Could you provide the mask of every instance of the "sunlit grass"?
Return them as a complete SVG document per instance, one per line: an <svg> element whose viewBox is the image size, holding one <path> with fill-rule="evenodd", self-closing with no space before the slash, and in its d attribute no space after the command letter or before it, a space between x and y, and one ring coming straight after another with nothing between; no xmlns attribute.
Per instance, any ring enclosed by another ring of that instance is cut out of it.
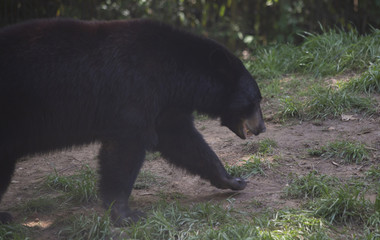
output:
<svg viewBox="0 0 380 240"><path fill-rule="evenodd" d="M204 203L196 204L189 206L182 206L177 203L162 203L152 209L146 220L136 223L128 228L127 233L132 239L219 239L279 239L329 239L327 233L326 226L323 220L313 216L312 212L308 211L301 211L289 210L279 211L272 214L266 214L255 217L236 211L231 205L224 207L218 204Z"/></svg>
<svg viewBox="0 0 380 240"><path fill-rule="evenodd" d="M292 177L288 186L284 190L284 197L291 198L299 198L312 199L324 196L325 195L332 191L332 185L338 181L336 178L330 177L326 175L321 175L314 171L313 171L306 175L302 176L296 175Z"/></svg>

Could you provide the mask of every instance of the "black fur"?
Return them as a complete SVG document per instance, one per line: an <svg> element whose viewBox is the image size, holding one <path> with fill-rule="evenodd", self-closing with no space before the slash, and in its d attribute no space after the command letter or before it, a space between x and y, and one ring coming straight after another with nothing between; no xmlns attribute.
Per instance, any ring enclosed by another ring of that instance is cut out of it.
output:
<svg viewBox="0 0 380 240"><path fill-rule="evenodd" d="M259 107L261 96L256 83L244 67L240 60L216 42L184 32L163 24L146 20L97 22L90 22L70 20L37 20L0 29L0 198L7 189L18 158L25 155L45 152L57 149L99 141L102 145L99 156L100 164L100 190L106 207L113 203L113 219L135 218L138 213L130 211L127 204L134 182L143 162L146 150L158 150L170 162L206 179L219 188L243 189L246 184L244 180L229 176L216 155L193 126L192 112L196 110L214 117L221 117L222 123L227 125L248 116ZM0 213L4 223L9 220L9 214Z"/></svg>

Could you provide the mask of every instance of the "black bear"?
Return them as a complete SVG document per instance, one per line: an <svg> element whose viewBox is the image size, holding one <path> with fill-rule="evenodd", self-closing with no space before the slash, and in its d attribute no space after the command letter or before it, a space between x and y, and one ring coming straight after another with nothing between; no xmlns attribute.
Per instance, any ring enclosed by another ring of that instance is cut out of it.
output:
<svg viewBox="0 0 380 240"><path fill-rule="evenodd" d="M100 142L100 192L106 207L112 206L111 214L116 223L129 218L136 221L139 212L130 210L128 200L135 180L142 165L147 150L157 150L171 163L210 181L214 186L224 189L243 190L247 184L243 179L230 176L218 158L193 125L192 113L196 111L220 118L222 124L244 139L248 128L255 136L265 130L260 107L261 95L257 84L238 58L221 45L212 40L189 33L158 22L147 20L115 21L81 21L66 19L36 20L0 29L0 198L6 191L15 168L16 160L20 157L93 142ZM8 222L12 218L8 212L0 212L0 222Z"/></svg>

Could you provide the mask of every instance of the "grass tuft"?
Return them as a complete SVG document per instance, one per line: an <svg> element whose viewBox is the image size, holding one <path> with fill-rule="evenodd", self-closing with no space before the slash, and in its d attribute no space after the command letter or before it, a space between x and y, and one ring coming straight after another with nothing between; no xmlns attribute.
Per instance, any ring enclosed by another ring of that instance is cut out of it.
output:
<svg viewBox="0 0 380 240"><path fill-rule="evenodd" d="M362 71L366 69L370 62L375 62L380 54L380 30L374 29L372 33L367 35L360 35L354 30L349 31L337 30L326 30L321 34L303 33L304 41L302 45L298 46L283 44L267 47L256 47L253 51L254 58L246 63L247 68L259 79L270 79L277 78L285 74L293 73L310 74L315 77L319 77L335 75L347 71Z"/></svg>
<svg viewBox="0 0 380 240"><path fill-rule="evenodd" d="M280 109L280 114L283 119L292 118L300 118L302 115L303 109L304 107L302 103L294 98L289 96L287 96L285 97L280 99L280 105L281 111Z"/></svg>
<svg viewBox="0 0 380 240"><path fill-rule="evenodd" d="M259 144L258 151L259 153L264 154L264 155L273 153L275 147L276 148L277 146L277 142L275 140L268 138L262 139L264 140L259 141L258 146Z"/></svg>
<svg viewBox="0 0 380 240"><path fill-rule="evenodd" d="M265 175L264 168L264 164L262 160L257 156L254 155L247 160L242 160L236 165L232 165L226 164L225 168L230 175L237 177L248 178L253 175Z"/></svg>
<svg viewBox="0 0 380 240"><path fill-rule="evenodd" d="M109 209L102 217L96 213L92 214L91 216L87 216L82 214L78 215L74 215L74 216L68 219L64 220L65 223L63 229L61 229L59 233L59 237L66 239L78 240L87 239L95 240L112 239L113 236L117 239L112 233L110 216Z"/></svg>
<svg viewBox="0 0 380 240"><path fill-rule="evenodd" d="M272 230L268 236L276 236L276 237L268 239L311 239L315 238L320 239L329 239L324 229L325 224L324 219L316 218L311 211L288 210L284 210L275 213L272 219L267 224L268 228Z"/></svg>
<svg viewBox="0 0 380 240"><path fill-rule="evenodd" d="M28 214L33 213L49 213L56 209L58 204L56 200L51 198L42 198L41 196L41 198L29 200L29 201L19 207L23 212Z"/></svg>
<svg viewBox="0 0 380 240"><path fill-rule="evenodd" d="M190 207L182 206L177 203L172 203L160 202L153 210L148 218L144 221L140 221L128 228L128 235L133 239L188 239L192 236L197 236L202 235L205 230L211 228L217 228L221 225L226 222L232 221L236 224L236 220L231 216L232 210L228 208L225 208L220 205L216 205L209 203L196 204Z"/></svg>
<svg viewBox="0 0 380 240"><path fill-rule="evenodd" d="M55 174L48 175L45 182L48 187L56 190L63 191L68 199L71 200L81 202L93 202L98 199L97 188L97 179L96 172L87 165L81 168L75 175L69 176L62 176L55 172Z"/></svg>
<svg viewBox="0 0 380 240"><path fill-rule="evenodd" d="M147 152L145 159L147 161L153 161L159 159L161 157L161 153L159 152Z"/></svg>
<svg viewBox="0 0 380 240"><path fill-rule="evenodd" d="M355 142L343 141L336 141L328 143L326 146L323 146L317 149L310 149L309 154L313 156L320 156L326 158L338 158L342 159L346 163L354 163L358 164L365 160L369 159L369 151L364 144Z"/></svg>
<svg viewBox="0 0 380 240"><path fill-rule="evenodd" d="M366 97L360 97L343 88L338 89L330 87L326 88L319 85L315 85L308 90L306 100L305 98L301 101L297 95L292 97L288 96L280 98L280 105L279 114L282 119L293 118L297 118L309 120L313 119L340 118L343 113L350 112L372 114L376 112L376 110L373 99Z"/></svg>
<svg viewBox="0 0 380 240"><path fill-rule="evenodd" d="M0 239L5 240L20 240L31 239L27 237L27 236L29 232L29 229L26 227L22 225L16 224L0 224Z"/></svg>
<svg viewBox="0 0 380 240"><path fill-rule="evenodd" d="M364 194L359 187L353 186L345 185L340 187L327 196L317 200L311 204L312 208L315 209L315 215L324 218L331 223L335 222L342 223L346 223L350 221L358 221L362 223L367 222L364 220L369 218L368 217L373 211L372 205L370 201L365 199Z"/></svg>
<svg viewBox="0 0 380 240"><path fill-rule="evenodd" d="M380 184L380 165L376 165L378 166L371 166L371 168L365 173L366 177L367 178L375 180L373 181L378 181Z"/></svg>
<svg viewBox="0 0 380 240"><path fill-rule="evenodd" d="M338 180L337 179L330 177L326 175L318 175L316 171L313 171L308 174L304 176L297 176L297 175L292 178L291 182L284 190L284 197L291 198L299 198L312 199L321 197L328 194L331 190L331 185Z"/></svg>
<svg viewBox="0 0 380 240"><path fill-rule="evenodd" d="M363 73L360 77L351 79L349 82L345 83L342 87L355 92L362 92L370 94L374 92L380 92L380 57L379 57L376 62L371 64L368 70Z"/></svg>
<svg viewBox="0 0 380 240"><path fill-rule="evenodd" d="M374 113L375 109L373 105L373 101L369 98L361 97L353 95L351 92L340 89L326 88L318 86L311 89L310 98L305 105L305 115L310 119L322 118L323 119L330 117L336 118L341 116L343 113L352 111L357 112L362 112L368 114Z"/></svg>
<svg viewBox="0 0 380 240"><path fill-rule="evenodd" d="M209 239L224 240L249 239L329 239L326 232L324 220L314 217L310 211L280 211L270 216L249 217L245 214L240 213L235 211L231 205L224 207L219 204L203 203L197 204L190 206L182 206L177 203L170 203L162 202L154 208L146 220L138 222L127 229L128 235L131 239Z"/></svg>

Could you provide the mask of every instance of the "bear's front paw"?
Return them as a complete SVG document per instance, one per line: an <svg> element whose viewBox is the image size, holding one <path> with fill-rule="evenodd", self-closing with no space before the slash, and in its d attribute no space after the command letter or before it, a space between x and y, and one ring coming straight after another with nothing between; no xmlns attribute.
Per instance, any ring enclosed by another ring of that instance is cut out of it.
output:
<svg viewBox="0 0 380 240"><path fill-rule="evenodd" d="M238 177L236 178L232 178L228 180L229 182L229 188L233 190L242 190L246 187L247 183L244 179Z"/></svg>
<svg viewBox="0 0 380 240"><path fill-rule="evenodd" d="M247 183L244 179L237 177L236 178L232 177L227 177L229 178L225 178L217 182L211 182L212 184L218 188L223 189L229 189L227 188L234 190L242 190L246 187Z"/></svg>

